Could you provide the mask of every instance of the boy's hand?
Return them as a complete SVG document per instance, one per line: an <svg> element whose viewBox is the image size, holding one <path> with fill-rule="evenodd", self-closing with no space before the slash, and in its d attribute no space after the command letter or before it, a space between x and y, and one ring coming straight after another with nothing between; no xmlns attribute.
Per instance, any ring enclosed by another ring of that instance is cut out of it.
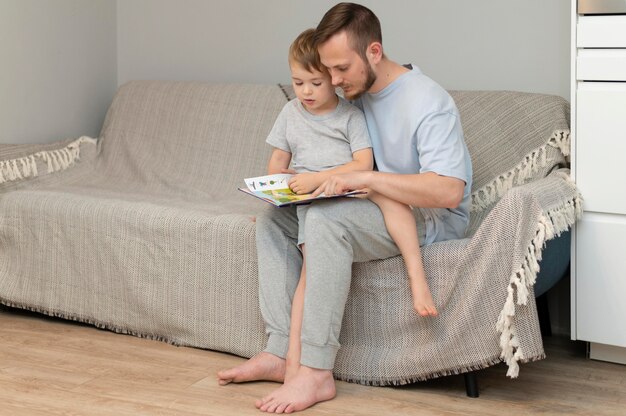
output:
<svg viewBox="0 0 626 416"><path fill-rule="evenodd" d="M305 194L310 193L317 189L321 183L316 173L302 173L296 175L290 179L288 183L289 187L297 194Z"/></svg>

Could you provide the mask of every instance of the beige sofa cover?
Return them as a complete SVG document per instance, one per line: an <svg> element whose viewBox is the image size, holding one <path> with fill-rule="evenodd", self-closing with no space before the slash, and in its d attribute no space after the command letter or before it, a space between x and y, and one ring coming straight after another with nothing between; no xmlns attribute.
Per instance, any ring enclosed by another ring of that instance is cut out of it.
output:
<svg viewBox="0 0 626 416"><path fill-rule="evenodd" d="M285 89L273 85L214 84L145 81L128 83L120 88L110 108L98 140L83 138L39 146L0 146L0 303L87 323L118 332L250 357L262 349L266 339L258 305L257 261L252 216L264 209L276 209L237 191L244 177L264 175L269 149L264 140L286 99ZM472 370L507 361L510 376L517 376L518 363L544 358L532 288L544 242L567 229L580 213L580 198L565 169L568 144L568 104L560 97L512 92L464 92L451 92L459 108L474 167L474 190L471 228L466 239L434 244L422 250L428 278L441 316L426 320L413 313L405 269L401 257L354 265L352 287L346 309L335 373L339 379L377 385L399 384Z"/></svg>

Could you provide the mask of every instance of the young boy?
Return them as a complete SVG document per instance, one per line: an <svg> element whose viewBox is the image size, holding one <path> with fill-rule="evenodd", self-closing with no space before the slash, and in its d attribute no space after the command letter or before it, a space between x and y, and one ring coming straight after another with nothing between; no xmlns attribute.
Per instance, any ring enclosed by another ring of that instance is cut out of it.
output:
<svg viewBox="0 0 626 416"><path fill-rule="evenodd" d="M295 173L288 186L297 194L311 193L333 174L358 170L371 170L373 166L373 155L364 115L360 110L336 94L329 75L321 63L313 42L314 29L309 29L300 34L291 45L289 52L289 62L292 78L292 84L297 98L287 103L279 115L267 139L267 143L274 147L268 163L268 174L285 173ZM296 209L298 222L298 244L303 255L301 274L292 303L291 321L285 378L286 383L300 366L300 338L306 281L305 265L306 261L304 227L308 205L300 205L283 209Z"/></svg>

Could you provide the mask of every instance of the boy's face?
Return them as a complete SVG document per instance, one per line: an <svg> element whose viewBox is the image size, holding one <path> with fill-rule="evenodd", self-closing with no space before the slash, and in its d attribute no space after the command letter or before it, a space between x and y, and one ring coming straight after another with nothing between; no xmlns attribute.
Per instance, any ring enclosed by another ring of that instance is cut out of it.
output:
<svg viewBox="0 0 626 416"><path fill-rule="evenodd" d="M347 33L344 31L333 36L324 43L319 46L318 51L323 65L327 67L332 79L332 84L342 88L346 98L352 100L357 98L370 89L376 80L376 75L370 63L363 60L361 56L350 46Z"/></svg>
<svg viewBox="0 0 626 416"><path fill-rule="evenodd" d="M296 62L291 62L290 64L292 79L292 84L297 97L307 111L318 116L332 111L336 108L337 102L336 94L329 75L325 73L313 69L313 72L309 71L300 64Z"/></svg>

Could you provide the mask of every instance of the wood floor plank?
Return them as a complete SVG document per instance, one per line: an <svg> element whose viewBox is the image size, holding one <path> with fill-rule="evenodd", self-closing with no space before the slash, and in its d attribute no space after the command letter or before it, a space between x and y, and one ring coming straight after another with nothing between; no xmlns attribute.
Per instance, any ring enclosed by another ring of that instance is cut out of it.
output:
<svg viewBox="0 0 626 416"><path fill-rule="evenodd" d="M44 385L62 389L70 390L82 384L94 379L93 375L68 371L64 369L34 365L27 365L21 362L20 366L11 367L7 367L0 369L0 380L27 383L40 383Z"/></svg>
<svg viewBox="0 0 626 416"><path fill-rule="evenodd" d="M10 309L0 309L0 415L190 415L260 415L253 402L280 386L276 383L256 382L237 385L219 386L215 379L216 371L242 363L244 359L227 354L191 348L177 347L161 342L112 333L88 326ZM395 388L372 387L342 382L337 383L338 395L334 400L319 404L300 414L307 415L375 416L389 414L396 416L429 415L482 415L486 416L539 414L548 415L622 415L626 404L626 366L589 360L585 356L585 346L566 339L550 337L544 341L549 359L523 365L518 379L512 380L505 377L506 368L503 364L478 372L480 399L466 398L463 376L451 376Z"/></svg>

